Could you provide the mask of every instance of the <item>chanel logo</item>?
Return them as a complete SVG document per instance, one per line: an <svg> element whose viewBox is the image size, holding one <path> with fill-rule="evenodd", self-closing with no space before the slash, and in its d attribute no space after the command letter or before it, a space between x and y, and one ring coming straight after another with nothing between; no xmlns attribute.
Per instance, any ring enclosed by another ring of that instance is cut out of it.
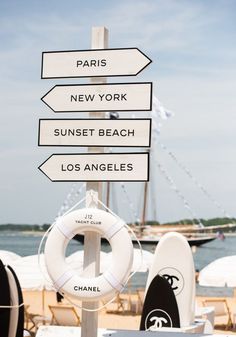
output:
<svg viewBox="0 0 236 337"><path fill-rule="evenodd" d="M171 287L174 292L175 296L179 295L182 291L184 287L184 279L182 275L177 269L169 267L159 270L161 271L157 272L166 279L169 283Z"/></svg>
<svg viewBox="0 0 236 337"><path fill-rule="evenodd" d="M163 274L162 276L168 281L171 286L172 290L175 291L173 290L178 290L178 284L179 278L177 276L173 275Z"/></svg>
<svg viewBox="0 0 236 337"><path fill-rule="evenodd" d="M159 309L153 309L147 316L145 322L145 330L148 331L155 331L163 327L172 327L172 321L168 313L163 310Z"/></svg>

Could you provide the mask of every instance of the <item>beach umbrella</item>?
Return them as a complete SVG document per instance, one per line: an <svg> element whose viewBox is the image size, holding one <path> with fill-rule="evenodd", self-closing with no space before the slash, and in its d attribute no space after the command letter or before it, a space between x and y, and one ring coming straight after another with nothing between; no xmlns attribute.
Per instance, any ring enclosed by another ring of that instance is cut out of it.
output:
<svg viewBox="0 0 236 337"><path fill-rule="evenodd" d="M134 258L133 262L132 271L143 272L147 272L150 268L153 262L154 254L149 251L142 249L142 252L140 249L136 248L134 248Z"/></svg>
<svg viewBox="0 0 236 337"><path fill-rule="evenodd" d="M154 254L146 250L142 249L142 252L139 248L134 248L133 251L133 264L131 270L131 272L139 272L144 273L148 271L152 264L153 260ZM109 266L112 262L112 252L109 252L108 254L101 259L100 267L100 271L103 273ZM126 285L128 289L128 301L130 307L132 302L131 293L131 285L132 279L131 277L128 281L127 285Z"/></svg>
<svg viewBox="0 0 236 337"><path fill-rule="evenodd" d="M53 286L47 271L45 263L44 254L40 254L40 266L38 260L38 255L32 255L23 257L19 259L15 259L11 264L12 267L15 271L19 279L21 286L23 290L40 290L38 291L47 290L55 290ZM79 272L83 270L83 259L84 251L82 250L74 253L66 257L66 261L71 268L76 270ZM107 253L101 252L100 255L103 261L106 257Z"/></svg>
<svg viewBox="0 0 236 337"><path fill-rule="evenodd" d="M15 271L18 276L21 286L23 290L55 290L53 286L47 271L45 263L44 254L40 254L40 266L38 262L38 255L34 255L26 256L16 260L12 261L11 265ZM84 251L82 250L74 253L66 257L66 261L71 268L76 270L79 272L83 270L83 259ZM101 251L101 258L104 259L107 254Z"/></svg>
<svg viewBox="0 0 236 337"><path fill-rule="evenodd" d="M232 255L217 259L209 264L200 271L198 281L199 279L199 284L202 286L207 286L222 287L226 286L231 287L236 287L236 255Z"/></svg>
<svg viewBox="0 0 236 337"><path fill-rule="evenodd" d="M23 290L52 290L53 288L51 284L48 280L50 280L45 266L44 259L44 255L40 254L41 268L39 267L38 260L38 255L32 255L23 257L12 262L11 265L18 277L20 283ZM43 274L41 271L42 268Z"/></svg>
<svg viewBox="0 0 236 337"><path fill-rule="evenodd" d="M149 269L153 261L154 254L146 250L142 249L142 252L139 248L134 248L133 252L134 254L133 264L131 270L133 273L134 271L141 272L147 272ZM105 256L101 260L101 272L104 272L112 262L112 251Z"/></svg>
<svg viewBox="0 0 236 337"><path fill-rule="evenodd" d="M15 261L22 258L21 257L21 256L13 252L6 250L0 250L0 260L2 260L2 261L5 265L10 264Z"/></svg>
<svg viewBox="0 0 236 337"><path fill-rule="evenodd" d="M67 257L66 256L66 261L69 265L71 268L75 269L79 273L83 271L84 253L84 252L85 251L81 250L73 253ZM107 253L100 251L100 261L105 261L107 257Z"/></svg>
<svg viewBox="0 0 236 337"><path fill-rule="evenodd" d="M23 257L15 260L10 264L14 270L17 275L22 289L26 291L42 291L42 310L44 313L45 301L45 291L55 291L53 284L48 274L45 263L44 254L40 254L40 266L39 261L38 255L32 255ZM83 270L83 251L78 251L72 254L66 258L66 261L71 268L79 272Z"/></svg>
<svg viewBox="0 0 236 337"><path fill-rule="evenodd" d="M41 307L42 313L44 316L45 308L45 290L54 290L52 283L47 273L44 261L44 255L41 253L40 258L41 263L39 268L38 259L38 255L32 255L23 257L12 262L11 265L15 272L19 280L21 287L23 291L37 291L41 292Z"/></svg>
<svg viewBox="0 0 236 337"><path fill-rule="evenodd" d="M35 255L31 255L23 257L12 262L11 265L15 271L18 276L21 286L23 290L40 290L38 291L47 290L56 290L53 286L49 276L46 268L44 254L40 254L40 266L39 263L39 259L37 254ZM67 257L66 256L66 261L71 268L76 270L79 272L83 270L83 250L74 253ZM107 254L102 252L105 256Z"/></svg>

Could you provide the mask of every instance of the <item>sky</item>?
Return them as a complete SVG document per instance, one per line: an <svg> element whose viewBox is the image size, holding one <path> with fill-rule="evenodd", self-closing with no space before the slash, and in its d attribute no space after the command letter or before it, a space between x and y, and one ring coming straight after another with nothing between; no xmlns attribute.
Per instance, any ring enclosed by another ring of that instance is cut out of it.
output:
<svg viewBox="0 0 236 337"><path fill-rule="evenodd" d="M173 112L174 116L166 120L159 120L162 125L157 144L153 142L151 151L155 151L151 165L151 181L149 185L150 199L148 213L149 220L154 217L161 222L172 221L193 216L205 218L211 218L225 215L236 216L235 204L236 140L235 134L236 126L235 114L236 110L236 70L235 66L236 50L236 25L235 20L236 4L235 0L173 0L69 1L38 1L18 0L7 1L1 0L0 5L0 94L1 110L0 137L0 155L1 203L0 223L21 223L38 224L49 223L53 221L69 193L80 188L80 184L51 182L37 169L52 153L79 152L81 149L37 147L38 124L39 118L57 118L53 112L39 99L56 84L71 84L87 82L81 79L51 80L40 79L42 51L91 49L91 27L106 26L109 31L109 48L137 47L152 59L152 63L136 77L122 79L127 82L148 81L153 82L153 93L161 102L165 108ZM114 183L111 190L118 190L113 206L121 217L128 221L133 217L140 218L137 210L130 210L141 206L143 193L141 184L131 183L125 185L125 196L122 197L122 186L118 183ZM76 114L72 116L60 115L61 118L86 117L86 114ZM181 167L191 172L192 180ZM196 185L201 185L207 193L203 193ZM122 78L112 79L119 84ZM164 145L173 156L163 149ZM139 193L134 193L134 189L139 189ZM121 117L129 116L121 113Z"/></svg>

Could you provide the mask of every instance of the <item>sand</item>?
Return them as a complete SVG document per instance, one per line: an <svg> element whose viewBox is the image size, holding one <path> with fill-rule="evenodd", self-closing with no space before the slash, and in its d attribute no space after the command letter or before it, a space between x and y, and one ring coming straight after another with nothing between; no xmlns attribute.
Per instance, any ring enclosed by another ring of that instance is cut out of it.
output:
<svg viewBox="0 0 236 337"><path fill-rule="evenodd" d="M115 302L110 304L106 307L99 311L98 318L98 326L101 328L120 329L135 330L139 330L140 318L140 303L136 294L121 294L123 309L119 307L119 303ZM48 323L50 320L51 314L48 308L48 305L58 305L55 292L49 291L28 291L23 293L25 304L29 305L28 312L41 315L48 317ZM225 328L227 320L226 316L215 318L215 328L214 332L220 334L235 334L236 330L231 329L226 331ZM231 313L236 313L236 298L226 297ZM197 297L196 300L198 306L202 306L202 302L207 297ZM81 316L81 309L76 308L78 315ZM68 301L64 300L62 305L69 305Z"/></svg>

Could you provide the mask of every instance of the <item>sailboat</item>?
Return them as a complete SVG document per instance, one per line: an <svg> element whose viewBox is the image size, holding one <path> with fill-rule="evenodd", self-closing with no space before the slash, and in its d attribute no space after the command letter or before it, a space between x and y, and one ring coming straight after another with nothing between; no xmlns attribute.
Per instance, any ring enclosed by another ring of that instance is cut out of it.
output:
<svg viewBox="0 0 236 337"><path fill-rule="evenodd" d="M197 247L212 241L218 237L214 234L209 234L201 233L201 229L196 225L190 225L184 226L180 225L176 226L168 226L168 227L161 225L148 225L148 222L146 222L146 214L148 194L148 184L146 181L144 184L144 193L142 213L142 218L140 222L133 224L129 224L130 228L130 233L134 246L139 241L141 245L145 245L156 246L163 235L168 232L172 231L181 232L186 238L188 242L191 247L193 246ZM111 185L108 181L106 191L106 204L109 209L110 206ZM84 242L84 237L83 233L79 233L73 238L82 243ZM101 237L101 243L108 244L107 238Z"/></svg>
<svg viewBox="0 0 236 337"><path fill-rule="evenodd" d="M136 215L135 224L129 226L132 228L131 235L133 237L132 230L135 234L136 238L132 237L133 243L137 242L137 237L141 244L157 245L163 234L169 231L175 231L180 232L185 235L191 247L192 246L200 246L216 239L216 234L212 233L214 228L210 227L205 227L197 218L197 223L193 221L193 225L184 226L180 224L177 226L170 226L166 227L161 225L155 226L156 225L149 226L146 220L148 197L148 182L144 182L142 213L141 219L140 221ZM158 116L162 119L167 119L171 114L171 112L164 109L158 99L154 95L153 100L153 104L154 108L152 112L153 126L153 139L158 142L162 149L167 151L172 158L185 172L210 200L214 202L218 208L226 214L224 210L209 194L203 186L199 184L195 177L193 177L188 169L186 169L184 165L180 164L174 154L165 147L158 139L159 138L160 124L155 118ZM182 200L188 211L190 211L192 218L196 219L195 215L186 199L176 186L173 187L174 184L172 178L168 176L167 172L161 164L156 162L159 169L171 186L172 188ZM110 207L111 185L108 181L106 191L106 204L108 208ZM81 233L75 236L76 240L83 242L84 237ZM112 113L109 118L115 119L119 118L118 113ZM102 242L107 242L105 238L101 238ZM128 208L131 206L128 199ZM125 187L122 183L123 190L125 191ZM77 191L77 196L81 193ZM70 191L69 196L73 195ZM219 225L215 230L219 229ZM234 223L234 229L236 226ZM128 194L126 190L126 195Z"/></svg>
<svg viewBox="0 0 236 337"><path fill-rule="evenodd" d="M216 239L216 235L207 235L199 236L195 235L191 237L191 235L185 235L190 246L191 247L197 247L212 241ZM137 238L141 245L150 245L154 246L157 245L162 236L160 235L147 234L140 237L134 238L136 237L132 237L132 241L134 245L137 244ZM76 234L74 238L76 240L83 244L84 241L84 235L82 234ZM101 243L106 244L108 244L108 242L105 238L101 237Z"/></svg>

